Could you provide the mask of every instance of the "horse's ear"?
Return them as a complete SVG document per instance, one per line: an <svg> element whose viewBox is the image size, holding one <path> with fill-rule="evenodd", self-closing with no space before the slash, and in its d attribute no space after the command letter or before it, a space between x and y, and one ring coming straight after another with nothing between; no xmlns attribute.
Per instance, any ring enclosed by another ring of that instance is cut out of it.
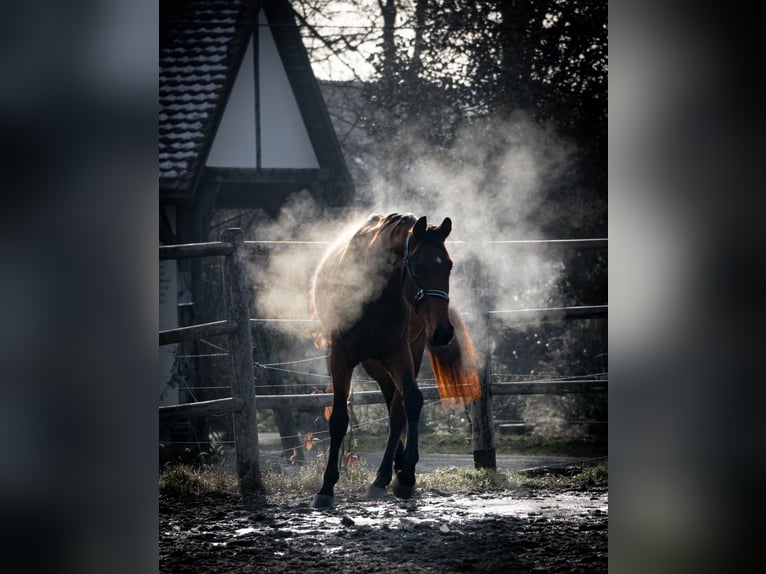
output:
<svg viewBox="0 0 766 574"><path fill-rule="evenodd" d="M450 218L446 217L441 224L439 228L443 240L448 237L452 229L452 222Z"/></svg>
<svg viewBox="0 0 766 574"><path fill-rule="evenodd" d="M424 217L419 218L413 228L412 235L413 233L413 240L417 241L421 239L424 235L427 228L427 216L422 216Z"/></svg>

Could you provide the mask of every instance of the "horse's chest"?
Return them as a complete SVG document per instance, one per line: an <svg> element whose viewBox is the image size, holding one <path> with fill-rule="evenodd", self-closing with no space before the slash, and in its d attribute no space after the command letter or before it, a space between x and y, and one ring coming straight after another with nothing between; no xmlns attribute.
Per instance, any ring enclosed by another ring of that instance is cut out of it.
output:
<svg viewBox="0 0 766 574"><path fill-rule="evenodd" d="M344 343L351 355L358 361L371 360L369 359L383 360L389 357L407 341L407 327L405 321L401 320L391 321L383 321L370 317L359 321L344 338Z"/></svg>

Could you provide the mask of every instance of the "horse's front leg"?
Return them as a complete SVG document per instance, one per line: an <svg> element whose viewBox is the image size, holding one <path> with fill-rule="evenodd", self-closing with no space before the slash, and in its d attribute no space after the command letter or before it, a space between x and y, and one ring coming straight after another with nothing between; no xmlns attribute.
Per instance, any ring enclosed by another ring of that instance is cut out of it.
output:
<svg viewBox="0 0 766 574"><path fill-rule="evenodd" d="M350 365L340 353L331 351L330 366L333 384L333 408L329 423L331 443L326 467L323 479L323 486L315 496L311 505L315 508L331 508L334 504L334 486L339 478L338 462L340 446L346 433L349 421L347 402L354 365Z"/></svg>
<svg viewBox="0 0 766 574"><path fill-rule="evenodd" d="M389 362L388 367L395 379L400 382L407 427L407 436L406 445L401 457L401 468L397 470L397 475L392 486L392 490L397 497L406 499L411 497L414 491L415 479L415 467L419 459L418 448L418 433L419 421L423 403L423 396L416 382L411 352L409 346L406 346L395 360Z"/></svg>
<svg viewBox="0 0 766 574"><path fill-rule="evenodd" d="M402 398L388 370L378 361L367 361L362 364L369 375L376 379L385 398L389 416L389 436L382 460L377 472L375 480L368 489L368 498L381 498L386 496L386 490L392 479L392 467L396 466L398 471L401 467L401 459L403 448L401 437L406 421Z"/></svg>

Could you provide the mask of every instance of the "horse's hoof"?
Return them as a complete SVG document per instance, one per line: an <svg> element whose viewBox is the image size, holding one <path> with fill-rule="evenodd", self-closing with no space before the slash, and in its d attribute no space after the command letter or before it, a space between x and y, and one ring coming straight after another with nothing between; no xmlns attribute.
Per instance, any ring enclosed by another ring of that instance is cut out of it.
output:
<svg viewBox="0 0 766 574"><path fill-rule="evenodd" d="M312 508L319 509L326 509L334 507L334 496L321 494L316 494L312 502Z"/></svg>
<svg viewBox="0 0 766 574"><path fill-rule="evenodd" d="M381 499L387 497L387 490L373 484L368 487L367 493L367 498L372 499Z"/></svg>
<svg viewBox="0 0 766 574"><path fill-rule="evenodd" d="M394 494L397 498L403 499L407 499L411 498L414 492L414 485L407 485L403 484L396 478L393 482L392 486L392 490Z"/></svg>

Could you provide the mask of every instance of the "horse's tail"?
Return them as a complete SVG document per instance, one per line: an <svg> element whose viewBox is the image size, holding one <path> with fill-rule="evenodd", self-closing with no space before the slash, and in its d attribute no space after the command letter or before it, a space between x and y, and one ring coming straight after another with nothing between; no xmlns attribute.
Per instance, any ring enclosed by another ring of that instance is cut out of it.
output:
<svg viewBox="0 0 766 574"><path fill-rule="evenodd" d="M450 344L439 346L428 345L430 361L436 380L441 399L451 399L461 403L471 402L481 397L481 391L478 373L478 358L473 344L459 313L450 308L450 318L454 328L454 336Z"/></svg>

